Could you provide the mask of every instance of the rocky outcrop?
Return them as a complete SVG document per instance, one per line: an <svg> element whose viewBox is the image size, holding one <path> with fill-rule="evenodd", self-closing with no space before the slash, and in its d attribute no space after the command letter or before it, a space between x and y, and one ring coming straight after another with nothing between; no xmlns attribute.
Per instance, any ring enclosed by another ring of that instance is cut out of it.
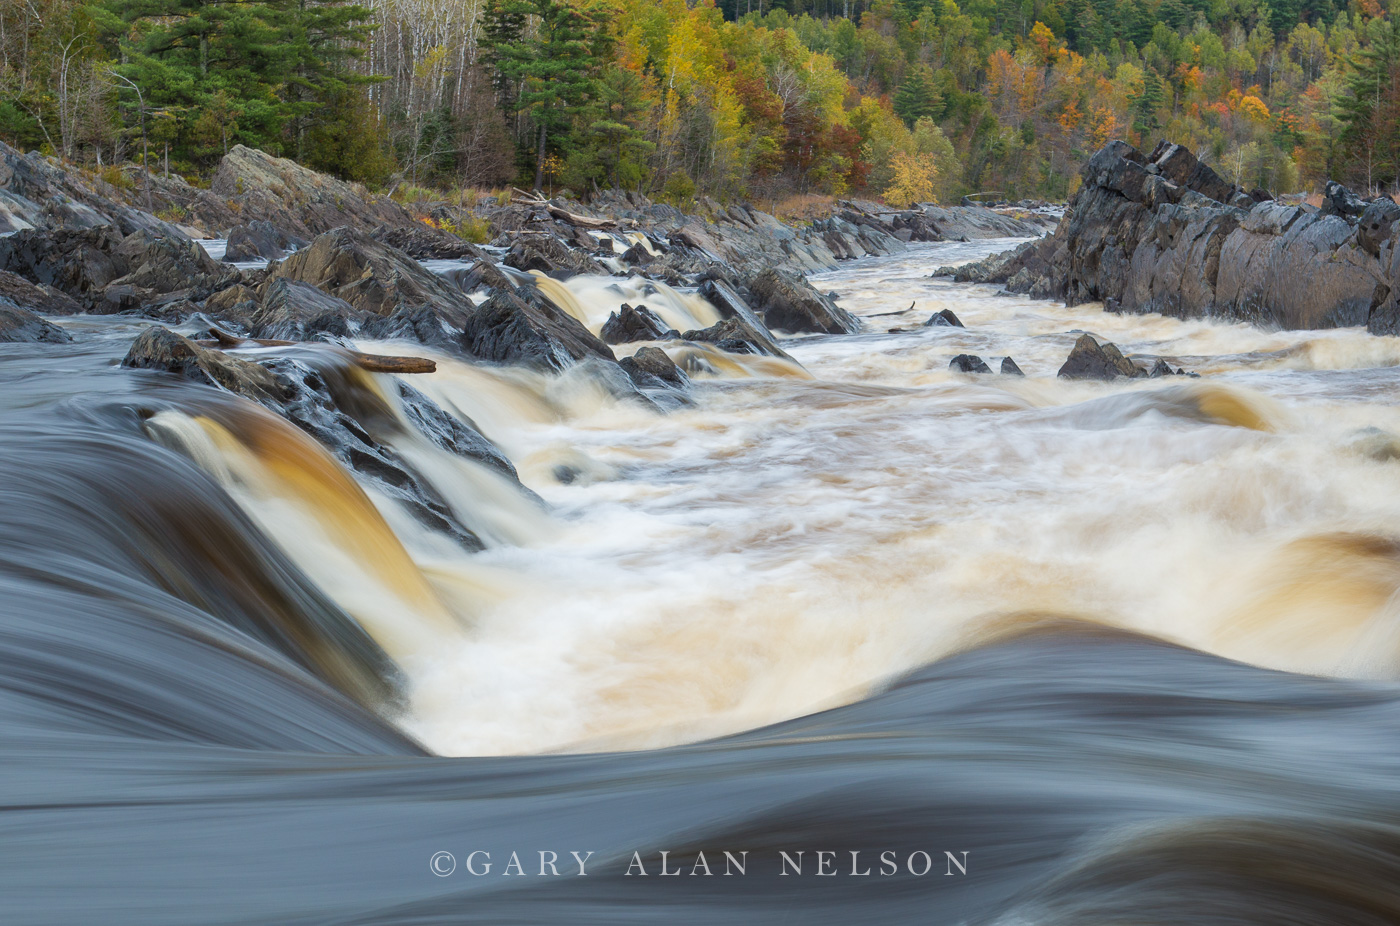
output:
<svg viewBox="0 0 1400 926"><path fill-rule="evenodd" d="M726 319L705 329L687 331L680 336L685 340L712 344L732 353L750 353L792 359L777 343L765 329L753 326L739 317Z"/></svg>
<svg viewBox="0 0 1400 926"><path fill-rule="evenodd" d="M326 293L309 283L281 278L274 278L267 281L261 291L259 303L245 320L251 337L269 339L302 340L320 339L326 336L348 337L352 332L352 326L358 326L367 320L367 315L344 300Z"/></svg>
<svg viewBox="0 0 1400 926"><path fill-rule="evenodd" d="M1017 363L1009 356L1002 358L999 371L1002 375L1023 376L1025 375Z"/></svg>
<svg viewBox="0 0 1400 926"><path fill-rule="evenodd" d="M507 266L524 271L536 271L562 279L579 274L590 274L605 275L609 271L587 253L567 246L557 238L543 235L532 235L516 240L502 262Z"/></svg>
<svg viewBox="0 0 1400 926"><path fill-rule="evenodd" d="M243 222L263 221L294 235L309 239L343 226L349 226L368 231L378 226L399 227L421 224L409 211L388 198L370 194L365 188L305 168L290 160L274 157L258 150L236 145L222 159L210 183L211 192L226 201Z"/></svg>
<svg viewBox="0 0 1400 926"><path fill-rule="evenodd" d="M308 246L269 268L268 282L279 279L307 283L347 303L362 314L388 317L400 312L427 308L441 321L460 331L476 308L460 289L401 252L376 240L366 233L346 226L316 237Z"/></svg>
<svg viewBox="0 0 1400 926"><path fill-rule="evenodd" d="M678 333L671 329L653 312L645 306L633 307L623 302L618 311L611 314L600 330L601 337L604 342L613 345L678 337Z"/></svg>
<svg viewBox="0 0 1400 926"><path fill-rule="evenodd" d="M247 262L261 259L272 260L280 259L289 252L305 246L306 240L290 234L267 221L255 220L249 224L236 226L228 232L226 247L223 260L227 262Z"/></svg>
<svg viewBox="0 0 1400 926"><path fill-rule="evenodd" d="M0 297L0 342L20 342L67 343L73 339L67 332L28 309L19 306L7 299Z"/></svg>
<svg viewBox="0 0 1400 926"><path fill-rule="evenodd" d="M53 287L34 283L14 273L0 270L0 298L7 299L17 305L40 313L52 315L65 315L81 313L85 308L84 304Z"/></svg>
<svg viewBox="0 0 1400 926"><path fill-rule="evenodd" d="M1114 344L1107 342L1100 343L1091 335L1083 334L1076 342L1069 355L1057 374L1061 378L1109 381L1119 378L1138 378L1147 376L1147 372L1125 357Z"/></svg>
<svg viewBox="0 0 1400 926"><path fill-rule="evenodd" d="M1388 197L1366 202L1335 182L1328 184L1322 209L1273 202L1261 191L1246 192L1226 182L1184 147L1163 142L1148 156L1122 142L1113 142L1095 154L1083 170L1084 183L1053 235L968 266L941 270L962 281L1003 283L1009 291L1074 303L1101 300L1109 311L1236 319L1270 326L1307 329L1366 324L1374 333L1400 333L1400 259L1400 209Z"/></svg>
<svg viewBox="0 0 1400 926"><path fill-rule="evenodd" d="M466 352L479 359L503 363L517 363L547 370L562 370L590 356L614 363L615 358L608 346L593 335L576 319L539 297L535 291L516 293L498 290L470 316L463 328L460 341Z"/></svg>
<svg viewBox="0 0 1400 926"><path fill-rule="evenodd" d="M952 327L963 328L965 327L958 317L949 309L946 308L934 314L924 323L923 327Z"/></svg>
<svg viewBox="0 0 1400 926"><path fill-rule="evenodd" d="M804 278L792 272L770 267L751 282L750 287L755 305L761 313L767 328L794 333L852 334L860 330L860 321L812 287Z"/></svg>
<svg viewBox="0 0 1400 926"><path fill-rule="evenodd" d="M685 374L664 351L656 347L644 347L631 356L625 358L620 362L622 367L639 386L650 385L645 381L649 378L657 380L655 387L684 387L689 384L689 379Z"/></svg>

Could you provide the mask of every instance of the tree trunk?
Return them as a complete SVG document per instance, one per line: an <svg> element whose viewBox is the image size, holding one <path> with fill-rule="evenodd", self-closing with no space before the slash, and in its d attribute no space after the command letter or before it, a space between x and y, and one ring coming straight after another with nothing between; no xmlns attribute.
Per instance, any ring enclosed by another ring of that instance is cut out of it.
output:
<svg viewBox="0 0 1400 926"><path fill-rule="evenodd" d="M547 131L546 125L542 123L540 129L538 140L537 159L537 166L534 189L537 192L541 191L544 177L544 168L546 147Z"/></svg>

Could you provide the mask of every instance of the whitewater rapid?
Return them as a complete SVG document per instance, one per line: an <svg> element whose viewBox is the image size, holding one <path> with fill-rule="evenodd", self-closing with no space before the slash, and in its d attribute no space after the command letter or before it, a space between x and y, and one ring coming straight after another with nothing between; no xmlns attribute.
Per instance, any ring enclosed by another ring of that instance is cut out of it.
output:
<svg viewBox="0 0 1400 926"><path fill-rule="evenodd" d="M557 377L438 359L439 370L412 383L475 424L505 451L549 509L542 513L459 462L442 461L435 480L472 517L499 525L486 552L465 554L375 499L451 620L392 650L410 682L402 727L438 754L465 755L650 748L729 734L856 700L905 672L1053 613L1129 629L1260 666L1319 674L1390 679L1400 665L1396 627L1400 550L1391 539L1400 515L1400 417L1395 410L1400 342L1356 330L1272 332L1238 324L1105 314L1098 304L1065 307L929 277L934 267L978 258L1015 242L913 246L907 254L852 263L813 282L867 322L860 336L789 338L782 345L807 371L747 369L697 379L694 405L665 414L617 397L581 370ZM398 599L366 569L333 554L337 538L245 496L249 511L332 597L370 628L422 620L422 606ZM1165 356L1202 376L1087 384L1054 377L1076 338L1086 330L1136 355ZM960 353L1013 357L1028 377L952 374L948 360ZM595 331L607 316L608 280L577 279L566 285ZM942 308L956 312L966 329L921 326ZM668 314L695 312L694 297L664 292ZM361 344L405 353L408 345ZM633 281L626 299L646 299Z"/></svg>

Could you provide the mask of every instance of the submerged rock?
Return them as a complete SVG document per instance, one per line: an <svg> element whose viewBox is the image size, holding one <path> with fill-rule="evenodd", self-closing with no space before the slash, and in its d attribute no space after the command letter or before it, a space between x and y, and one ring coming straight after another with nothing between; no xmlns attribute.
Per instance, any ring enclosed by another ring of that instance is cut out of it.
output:
<svg viewBox="0 0 1400 926"><path fill-rule="evenodd" d="M966 354L955 356L950 362L949 367L953 371L965 373L992 373L991 368L979 356Z"/></svg>
<svg viewBox="0 0 1400 926"><path fill-rule="evenodd" d="M283 401L292 397L293 390L289 383L261 365L230 356L222 351L203 347L167 328L155 324L136 338L120 365L127 368L157 370L173 373L196 382L219 387L262 403Z"/></svg>
<svg viewBox="0 0 1400 926"><path fill-rule="evenodd" d="M945 308L939 312L934 314L924 323L924 327L940 327L942 326L963 328L965 327L958 317L949 309Z"/></svg>
<svg viewBox="0 0 1400 926"><path fill-rule="evenodd" d="M1144 377L1148 374L1123 355L1116 345L1106 342L1101 344L1088 334L1080 336L1057 375L1062 378L1108 381L1121 377L1132 378Z"/></svg>
<svg viewBox="0 0 1400 926"><path fill-rule="evenodd" d="M732 353L750 353L792 359L766 331L754 327L740 318L736 317L723 320L705 329L688 331L681 335L684 340L711 343Z"/></svg>
<svg viewBox="0 0 1400 926"><path fill-rule="evenodd" d="M1002 358L1000 366L1000 373L1004 375L1024 376L1025 374L1014 360L1009 356Z"/></svg>

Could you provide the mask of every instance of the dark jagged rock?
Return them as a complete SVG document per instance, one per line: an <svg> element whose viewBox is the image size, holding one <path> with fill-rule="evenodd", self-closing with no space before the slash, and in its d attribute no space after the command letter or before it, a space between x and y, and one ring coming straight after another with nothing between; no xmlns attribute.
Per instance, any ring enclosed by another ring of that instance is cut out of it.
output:
<svg viewBox="0 0 1400 926"><path fill-rule="evenodd" d="M33 283L16 274L6 271L0 271L0 298L6 299L23 308L49 315L67 315L80 313L86 309L84 305L66 294L50 286Z"/></svg>
<svg viewBox="0 0 1400 926"><path fill-rule="evenodd" d="M953 371L965 373L992 373L991 369L979 356L965 354L954 357L950 362L949 367Z"/></svg>
<svg viewBox="0 0 1400 926"><path fill-rule="evenodd" d="M1183 369L1174 367L1164 359L1158 358L1146 374L1151 378L1158 378L1164 376L1187 375Z"/></svg>
<svg viewBox="0 0 1400 926"><path fill-rule="evenodd" d="M144 231L138 231L124 238L116 247L113 256L119 265L130 269L112 285L130 287L140 292L146 302L163 296L167 301L173 295L198 301L219 289L232 285L240 279L238 271L211 258L199 244L187 238L156 237Z"/></svg>
<svg viewBox="0 0 1400 926"><path fill-rule="evenodd" d="M113 255L123 236L114 228L104 225L96 228L47 230L31 228L0 239L0 269L10 271L35 283L54 288L86 304L99 295L104 288L127 272L128 266Z"/></svg>
<svg viewBox="0 0 1400 926"><path fill-rule="evenodd" d="M258 338L294 340L306 340L322 335L345 337L351 335L350 322L360 323L366 320L367 316L343 300L327 294L309 283L278 278L267 281L261 293L261 304L248 320L251 336Z"/></svg>
<svg viewBox="0 0 1400 926"><path fill-rule="evenodd" d="M381 226L371 231L371 236L381 242L402 251L416 260L487 260L485 253L475 245L446 230L419 223L409 226Z"/></svg>
<svg viewBox="0 0 1400 926"><path fill-rule="evenodd" d="M34 312L19 306L0 296L0 342L25 342L66 343L72 340L68 332L46 320Z"/></svg>
<svg viewBox="0 0 1400 926"><path fill-rule="evenodd" d="M311 244L270 268L269 279L284 279L308 283L348 303L363 314L389 317L403 310L427 308L448 325L460 329L476 310L462 291L395 248L377 241L364 232L342 227L317 237Z"/></svg>
<svg viewBox="0 0 1400 926"><path fill-rule="evenodd" d="M679 333L671 329L653 312L644 305L635 307L623 303L618 312L612 313L602 327L600 332L603 341L609 344L619 344L679 337Z"/></svg>
<svg viewBox="0 0 1400 926"><path fill-rule="evenodd" d="M763 321L738 292L731 282L713 275L700 285L699 294L709 302L718 312L722 319L740 319L748 326L758 331L767 331L767 327Z"/></svg>
<svg viewBox="0 0 1400 926"><path fill-rule="evenodd" d="M817 291L803 278L792 272L770 267L751 282L750 290L768 328L781 331L844 334L857 333L860 329L860 323L856 318Z"/></svg>
<svg viewBox="0 0 1400 926"><path fill-rule="evenodd" d="M266 221L254 220L248 224L237 226L229 231L223 260L227 262L244 262L262 259L274 260L282 258L287 252L306 246L306 240L286 232Z"/></svg>
<svg viewBox="0 0 1400 926"><path fill-rule="evenodd" d="M1009 291L1075 303L1101 300L1107 310L1131 313L1157 312L1178 317L1223 317L1288 328L1314 328L1366 324L1374 331L1388 331L1399 313L1391 280L1398 210L1382 200L1368 206L1340 185L1330 183L1322 211L1282 204L1232 187L1182 147L1163 143L1148 157L1123 142L1112 142L1094 155L1083 170L1084 183L1053 235L952 272L957 280L1003 283Z"/></svg>
<svg viewBox="0 0 1400 926"><path fill-rule="evenodd" d="M1357 242L1362 251L1373 257L1379 256L1380 246L1390 239L1397 220L1400 220L1400 205L1388 197L1378 197L1366 206L1359 218L1356 233Z"/></svg>
<svg viewBox="0 0 1400 926"><path fill-rule="evenodd" d="M731 352L752 353L778 357L785 359L792 359L767 332L747 323L740 317L726 319L705 329L688 331L681 336L684 340L711 343Z"/></svg>
<svg viewBox="0 0 1400 926"><path fill-rule="evenodd" d="M518 363L550 370L562 370L583 359L593 356L614 363L615 358L610 349L575 319L529 290L521 295L498 291L476 310L466 322L461 334L461 345L471 355L483 360L505 363Z"/></svg>
<svg viewBox="0 0 1400 926"><path fill-rule="evenodd" d="M554 237L547 235L529 235L517 239L502 262L506 265L522 271L537 271L560 278L581 274L607 275L608 270L587 254L572 249Z"/></svg>
<svg viewBox="0 0 1400 926"><path fill-rule="evenodd" d="M1000 366L1000 373L1003 375L1024 376L1025 374L1011 357L1007 356L1002 359Z"/></svg>
<svg viewBox="0 0 1400 926"><path fill-rule="evenodd" d="M1320 215L1346 218L1357 218L1364 213L1367 203L1348 188L1332 179L1325 184L1322 204L1319 210Z"/></svg>
<svg viewBox="0 0 1400 926"><path fill-rule="evenodd" d="M1120 377L1139 378L1148 374L1123 355L1114 344L1106 342L1101 344L1088 334L1080 336L1057 375L1062 378L1109 381Z"/></svg>
<svg viewBox="0 0 1400 926"><path fill-rule="evenodd" d="M944 309L939 312L934 314L924 323L924 327L938 327L942 326L963 328L965 327L958 317L949 309Z"/></svg>
<svg viewBox="0 0 1400 926"><path fill-rule="evenodd" d="M622 367L639 387L646 388L653 385L647 378L655 379L658 386L684 387L689 384L689 379L662 349L654 347L645 347L619 362Z"/></svg>
<svg viewBox="0 0 1400 926"><path fill-rule="evenodd" d="M149 328L136 338L122 362L122 367L160 370L173 373L196 382L219 387L259 402L276 402L288 400L294 394L291 384L261 365L230 356L222 351L204 348L179 334L157 324Z"/></svg>
<svg viewBox="0 0 1400 926"><path fill-rule="evenodd" d="M448 413L406 382L401 380L397 383L403 416L422 434L442 449L459 456L474 460L509 477L513 481L517 480L517 471L508 458L473 426Z"/></svg>

